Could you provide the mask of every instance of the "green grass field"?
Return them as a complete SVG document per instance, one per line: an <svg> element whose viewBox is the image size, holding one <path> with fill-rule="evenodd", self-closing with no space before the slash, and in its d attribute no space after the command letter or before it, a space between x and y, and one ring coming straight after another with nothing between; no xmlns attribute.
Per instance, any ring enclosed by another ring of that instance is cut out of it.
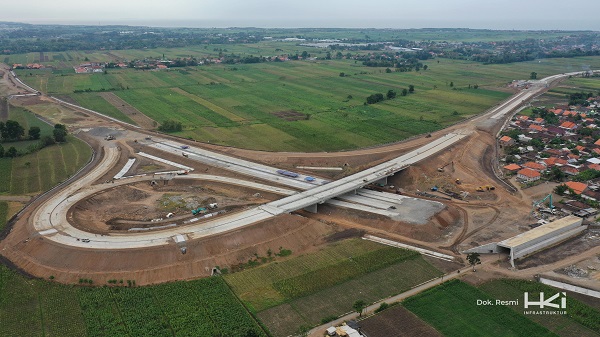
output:
<svg viewBox="0 0 600 337"><path fill-rule="evenodd" d="M271 151L329 151L358 148L397 141L418 134L434 131L488 109L510 95L502 88L511 80L528 78L530 71L536 71L539 77L580 69L585 65L600 67L600 56L568 59L546 59L538 61L498 65L483 65L479 63L446 59L426 60L429 70L417 72L386 73L383 68L369 68L350 60L335 60L311 62L303 61L241 65L213 65L163 71L144 71L129 69L109 69L107 74L78 74L44 70L39 71L23 70L18 72L27 83L47 93L68 95L84 106L126 121L132 122L96 93L76 93L72 91L89 89L95 91L116 89L115 94L159 123L167 119L173 119L182 123L185 129L177 135L217 144ZM362 105L368 95L379 92L384 94L391 89L399 92L409 85L415 85L415 93L369 106ZM306 119L288 121L273 114L282 111L296 111ZM126 53L160 53L161 49L149 51L122 51ZM191 47L188 54L207 52L199 47ZM468 87L478 83L478 90ZM172 50L177 56L183 50ZM238 46L247 49L253 46ZM348 76L339 77L342 72Z"/></svg>
<svg viewBox="0 0 600 337"><path fill-rule="evenodd" d="M24 128L25 132L24 138L27 139L28 135L28 131L30 127L36 126L40 128L40 137L47 136L52 136L53 131L53 127L39 119L29 110L16 106L10 105L8 119L16 121ZM15 147L19 153L27 153L29 147L38 145L39 140L22 140L22 141L2 143L6 151L10 147Z"/></svg>
<svg viewBox="0 0 600 337"><path fill-rule="evenodd" d="M558 335L565 337L596 336L600 336L600 311L589 306L569 296L567 298L567 309L568 315L553 315L551 319L543 315L528 315L527 317L533 321L547 328ZM521 280L494 280L479 286L479 289L485 292L496 299L507 300L522 299L524 292L530 292L530 298L539 298L540 290L547 294L555 294L558 290L539 283ZM524 310L523 303L517 306L509 306L516 312L521 314Z"/></svg>
<svg viewBox="0 0 600 337"><path fill-rule="evenodd" d="M1 232L4 228L8 219L8 203L4 201L0 201L0 230Z"/></svg>
<svg viewBox="0 0 600 337"><path fill-rule="evenodd" d="M128 287L94 288L67 286L36 279L28 280L0 265L0 335L4 337L39 336L108 336L216 336L229 337L266 336L257 323L239 302L222 279L214 278L185 282L177 282L156 286L126 288Z"/></svg>
<svg viewBox="0 0 600 337"><path fill-rule="evenodd" d="M475 336L521 336L525 337L542 336L558 336L546 328L505 306L500 305L486 306L476 306L477 300L496 299L488 294L476 288L458 280L453 280L405 300L403 304L406 308L434 327L444 335L450 337Z"/></svg>
<svg viewBox="0 0 600 337"><path fill-rule="evenodd" d="M351 239L335 243L317 252L291 258L287 260L271 263L244 271L226 275L225 279L239 297L267 326L275 336L286 336L295 332L301 326L317 326L324 317L337 316L352 310L352 304L359 298L371 303L383 298L403 292L415 285L439 276L441 273L423 259L415 252L389 247L361 239Z"/></svg>
<svg viewBox="0 0 600 337"><path fill-rule="evenodd" d="M91 155L91 149L87 144L69 135L67 143L53 145L36 152L14 158L0 158L0 194L9 194L13 195L34 194L48 190L57 184L65 180L76 172L87 163Z"/></svg>
<svg viewBox="0 0 600 337"><path fill-rule="evenodd" d="M97 93L84 93L76 95L70 95L78 104L92 110L96 111L101 112L106 115L131 124L136 125L134 121L107 101Z"/></svg>

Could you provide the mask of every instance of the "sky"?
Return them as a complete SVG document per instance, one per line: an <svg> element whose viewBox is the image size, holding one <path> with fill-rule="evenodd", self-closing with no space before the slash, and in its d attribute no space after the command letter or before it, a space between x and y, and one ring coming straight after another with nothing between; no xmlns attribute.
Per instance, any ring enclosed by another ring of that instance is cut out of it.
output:
<svg viewBox="0 0 600 337"><path fill-rule="evenodd" d="M548 30L552 29L569 30L600 30L600 21L594 17L600 10L600 0L572 0L568 1L548 0L428 0L409 1L405 0L192 0L108 0L83 2L79 0L28 0L25 5L4 6L0 12L0 21L60 24L88 24L95 25L118 24L172 27L244 27L287 28L308 27L329 28L452 28L519 29Z"/></svg>

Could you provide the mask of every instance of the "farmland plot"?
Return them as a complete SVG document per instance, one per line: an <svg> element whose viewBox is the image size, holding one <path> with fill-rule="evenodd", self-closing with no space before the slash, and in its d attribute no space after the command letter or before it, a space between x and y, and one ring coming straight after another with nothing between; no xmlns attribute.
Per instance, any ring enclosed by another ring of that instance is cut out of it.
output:
<svg viewBox="0 0 600 337"><path fill-rule="evenodd" d="M446 336L521 336L525 337L538 336L558 336L546 328L515 312L511 309L502 305L476 306L477 300L494 300L492 297L476 288L457 280L453 280L409 298L403 302L404 306Z"/></svg>

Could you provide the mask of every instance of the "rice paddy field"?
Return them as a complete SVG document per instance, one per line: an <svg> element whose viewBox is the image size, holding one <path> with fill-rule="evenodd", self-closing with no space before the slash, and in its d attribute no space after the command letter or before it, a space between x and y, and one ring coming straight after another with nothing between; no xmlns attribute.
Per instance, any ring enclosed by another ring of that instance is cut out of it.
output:
<svg viewBox="0 0 600 337"><path fill-rule="evenodd" d="M539 324L534 322L505 306L500 305L482 306L476 306L477 300L493 299L493 297L476 288L458 280L453 280L414 296L404 301L402 305L446 336L521 336L525 337L542 336L558 336Z"/></svg>
<svg viewBox="0 0 600 337"><path fill-rule="evenodd" d="M335 243L317 252L227 275L225 279L232 289L246 305L269 329L274 336L285 336L296 333L300 327L319 325L322 319L331 316L337 317L352 310L352 304L359 299L372 303L380 299L403 292L413 286L441 275L441 273L422 258L418 253L386 246L360 239L351 239Z"/></svg>
<svg viewBox="0 0 600 337"><path fill-rule="evenodd" d="M531 309L524 309L524 292L529 292L531 298L539 298L539 293L543 292L548 296L555 294L560 290L536 282L512 279L500 279L487 282L475 287L459 280L453 280L409 298L402 302L403 306L446 336L536 336L591 337L600 335L599 325L600 319L600 311L570 296L567 297L567 315L531 315L523 312ZM512 301L518 300L518 304L510 305L495 304L495 300ZM477 300L489 300L495 305L477 305Z"/></svg>
<svg viewBox="0 0 600 337"><path fill-rule="evenodd" d="M444 59L427 60L428 69L417 72L386 72L384 68L366 67L353 60L332 60L273 62L256 64L216 65L169 69L160 71L146 71L130 69L108 69L106 74L69 74L62 70L19 70L20 78L38 89L53 95L67 95L84 106L130 122L123 113L99 95L104 91L110 91L158 123L171 119L182 123L184 129L176 135L216 144L270 151L329 151L353 149L398 141L419 134L431 132L493 107L511 94L506 85L514 79L527 79L532 71L538 72L538 78L553 74L600 66L600 56L586 58L552 59L501 65L485 65L473 62ZM413 84L416 92L375 104L365 105L366 97L374 93L399 92ZM185 56L182 50L150 50L146 51L113 51L111 55L134 57L151 56L160 57L161 51L167 56ZM190 47L186 55L206 52L200 47ZM253 47L246 45L228 46L250 53ZM284 112L291 112L304 118L285 119ZM275 54L274 48L269 54L262 44L256 51L265 51L264 55ZM108 59L106 54L98 53L98 59ZM95 54L81 54L93 60Z"/></svg>

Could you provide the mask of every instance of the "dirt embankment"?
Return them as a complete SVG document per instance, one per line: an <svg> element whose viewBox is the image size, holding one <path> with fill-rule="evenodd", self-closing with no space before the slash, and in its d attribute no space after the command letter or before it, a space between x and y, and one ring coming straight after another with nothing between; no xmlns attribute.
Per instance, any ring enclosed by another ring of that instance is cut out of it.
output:
<svg viewBox="0 0 600 337"><path fill-rule="evenodd" d="M326 243L325 238L337 231L334 226L295 215L282 215L275 218L225 234L198 240L186 242L187 254L183 255L175 243L150 249L114 250L91 250L68 247L49 241L41 237L31 238L21 225L11 238L11 243L2 253L21 268L35 276L45 278L54 276L56 281L66 283L77 283L80 278L92 279L96 285L102 285L111 279L135 280L137 285L142 285L209 276L213 267L218 266L225 268L235 264L244 263L253 258L255 253L261 256L266 256L267 249L276 250L280 247L292 250L294 256L317 250Z"/></svg>

